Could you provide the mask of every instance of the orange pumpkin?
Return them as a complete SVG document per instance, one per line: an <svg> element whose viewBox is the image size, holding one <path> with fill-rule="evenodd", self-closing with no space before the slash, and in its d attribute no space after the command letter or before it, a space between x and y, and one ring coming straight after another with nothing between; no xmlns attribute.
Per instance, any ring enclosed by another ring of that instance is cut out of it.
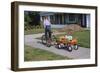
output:
<svg viewBox="0 0 100 73"><path fill-rule="evenodd" d="M59 38L60 43L66 44L67 42L66 38L63 36Z"/></svg>
<svg viewBox="0 0 100 73"><path fill-rule="evenodd" d="M72 39L70 43L73 45L77 44L77 39L73 39L73 41Z"/></svg>

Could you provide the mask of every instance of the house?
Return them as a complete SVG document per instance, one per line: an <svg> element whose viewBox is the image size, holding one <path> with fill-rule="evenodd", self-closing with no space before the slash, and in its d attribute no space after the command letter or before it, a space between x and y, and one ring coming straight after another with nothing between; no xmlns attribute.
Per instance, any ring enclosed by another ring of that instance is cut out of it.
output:
<svg viewBox="0 0 100 73"><path fill-rule="evenodd" d="M53 28L60 28L65 26L66 25L74 24L78 24L82 27L89 28L90 26L90 14L84 14L70 13L61 13L47 12L40 12L40 20L43 21L43 17L46 16L47 16L51 23ZM61 25L62 25L62 26L61 27Z"/></svg>

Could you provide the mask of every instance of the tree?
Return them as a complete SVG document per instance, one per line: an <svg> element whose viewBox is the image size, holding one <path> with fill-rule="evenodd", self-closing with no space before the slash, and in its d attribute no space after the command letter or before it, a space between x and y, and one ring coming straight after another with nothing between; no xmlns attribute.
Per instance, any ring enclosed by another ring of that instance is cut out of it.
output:
<svg viewBox="0 0 100 73"><path fill-rule="evenodd" d="M39 15L40 12L29 11L25 11L24 14L25 15L24 20L26 25L33 26L40 25L40 13Z"/></svg>

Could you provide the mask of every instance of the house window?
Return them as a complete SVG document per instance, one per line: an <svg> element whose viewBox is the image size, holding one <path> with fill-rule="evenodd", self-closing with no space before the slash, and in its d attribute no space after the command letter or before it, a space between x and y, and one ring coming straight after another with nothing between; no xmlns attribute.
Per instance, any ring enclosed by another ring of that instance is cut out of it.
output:
<svg viewBox="0 0 100 73"><path fill-rule="evenodd" d="M76 19L75 14L69 14L69 19L68 23L76 23Z"/></svg>
<svg viewBox="0 0 100 73"><path fill-rule="evenodd" d="M69 14L69 21L75 21L75 15L73 14Z"/></svg>

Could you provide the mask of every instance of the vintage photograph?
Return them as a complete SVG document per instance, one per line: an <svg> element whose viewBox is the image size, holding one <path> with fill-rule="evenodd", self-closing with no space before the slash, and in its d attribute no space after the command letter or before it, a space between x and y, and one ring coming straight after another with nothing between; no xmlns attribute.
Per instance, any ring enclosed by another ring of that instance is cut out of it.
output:
<svg viewBox="0 0 100 73"><path fill-rule="evenodd" d="M22 2L12 2L11 7L11 68L13 71L17 71L36 70L52 69L67 68L84 67L88 67L97 66L97 7L95 6L72 5L66 4L56 4L42 3Z"/></svg>
<svg viewBox="0 0 100 73"><path fill-rule="evenodd" d="M90 31L91 33L90 26L90 14L86 14L70 13L66 13L48 12L42 12L28 11L24 11L24 40L25 38L24 45L24 61L35 61L52 60L59 60L64 59L68 60L79 59L89 59L90 57L90 49L91 51L90 44Z"/></svg>

